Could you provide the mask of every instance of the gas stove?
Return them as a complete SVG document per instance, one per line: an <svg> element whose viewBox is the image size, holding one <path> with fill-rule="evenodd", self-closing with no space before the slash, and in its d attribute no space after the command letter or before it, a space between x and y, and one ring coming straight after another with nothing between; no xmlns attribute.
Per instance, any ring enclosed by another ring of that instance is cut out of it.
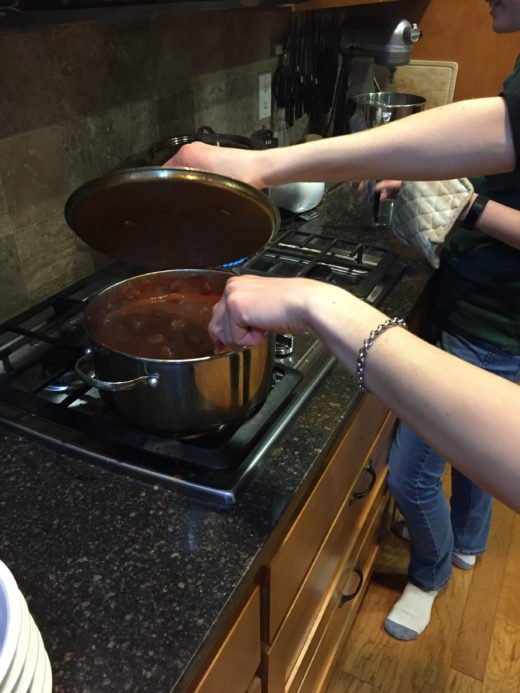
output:
<svg viewBox="0 0 520 693"><path fill-rule="evenodd" d="M146 269L115 263L87 277L0 325L0 421L8 427L68 453L146 482L181 490L202 501L221 506L233 505L242 486L251 478L267 451L335 363L335 359L321 343L309 334L277 336L276 360L272 388L264 404L245 421L191 437L179 437L145 431L124 420L98 392L75 377L74 365L88 345L83 326L83 311L87 301L102 289L130 276L142 273ZM233 272L287 277L304 276L332 283L348 290L377 306L398 281L406 267L397 253L376 244L362 244L340 239L334 229L323 227L305 230L303 219L292 218L266 247L253 257L236 265Z"/></svg>

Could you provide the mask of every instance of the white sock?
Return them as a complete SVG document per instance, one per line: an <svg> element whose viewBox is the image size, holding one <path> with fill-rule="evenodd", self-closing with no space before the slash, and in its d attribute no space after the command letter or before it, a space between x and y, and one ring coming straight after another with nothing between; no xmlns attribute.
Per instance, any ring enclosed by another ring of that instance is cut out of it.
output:
<svg viewBox="0 0 520 693"><path fill-rule="evenodd" d="M430 620L432 606L439 590L425 591L411 583L408 583L402 595L390 612L384 623L385 630L394 637L400 640L411 640L415 639L424 631Z"/></svg>
<svg viewBox="0 0 520 693"><path fill-rule="evenodd" d="M452 563L456 566L462 569L466 570L471 568L475 565L477 556L473 555L461 554L453 551L452 556Z"/></svg>
<svg viewBox="0 0 520 693"><path fill-rule="evenodd" d="M477 556L475 555L462 554L454 551L452 554L452 563L459 568L465 570L473 568L475 565ZM393 529L396 535L405 540L410 541L410 536L408 528L404 521L399 521L394 525Z"/></svg>

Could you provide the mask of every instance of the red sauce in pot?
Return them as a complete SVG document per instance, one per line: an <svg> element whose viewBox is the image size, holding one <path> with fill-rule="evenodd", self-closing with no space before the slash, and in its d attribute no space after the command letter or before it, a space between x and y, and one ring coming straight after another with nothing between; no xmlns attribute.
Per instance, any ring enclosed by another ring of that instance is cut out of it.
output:
<svg viewBox="0 0 520 693"><path fill-rule="evenodd" d="M197 358L214 354L214 348L208 333L208 325L211 318L213 306L221 297L213 293L197 294L174 291L157 296L142 297L140 291L131 296L132 289L129 287L124 298L131 299L122 305L106 312L96 325L95 340L107 348L135 356L152 359L184 359Z"/></svg>

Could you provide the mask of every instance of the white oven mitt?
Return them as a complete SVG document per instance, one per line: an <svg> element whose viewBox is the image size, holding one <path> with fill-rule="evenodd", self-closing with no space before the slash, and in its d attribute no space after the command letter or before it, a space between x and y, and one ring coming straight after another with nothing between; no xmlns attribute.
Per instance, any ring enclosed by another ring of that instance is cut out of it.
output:
<svg viewBox="0 0 520 693"><path fill-rule="evenodd" d="M438 250L457 221L461 213L471 199L474 188L467 178L439 181L404 181L395 200L391 224L391 228L401 241L423 253L434 268L439 266Z"/></svg>

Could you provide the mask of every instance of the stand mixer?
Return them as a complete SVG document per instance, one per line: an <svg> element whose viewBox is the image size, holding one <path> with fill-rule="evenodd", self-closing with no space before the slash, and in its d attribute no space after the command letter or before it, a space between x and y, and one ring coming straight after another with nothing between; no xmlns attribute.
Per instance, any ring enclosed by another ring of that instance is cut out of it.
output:
<svg viewBox="0 0 520 693"><path fill-rule="evenodd" d="M334 126L334 135L351 132L350 119L355 109L354 97L361 93L374 91L375 78L374 65L386 66L389 71L389 80L392 84L394 74L398 66L410 63L412 46L420 39L421 32L417 24L398 18L377 18L366 16L360 16L346 19L340 32L339 51L342 56L342 64L336 88Z"/></svg>

